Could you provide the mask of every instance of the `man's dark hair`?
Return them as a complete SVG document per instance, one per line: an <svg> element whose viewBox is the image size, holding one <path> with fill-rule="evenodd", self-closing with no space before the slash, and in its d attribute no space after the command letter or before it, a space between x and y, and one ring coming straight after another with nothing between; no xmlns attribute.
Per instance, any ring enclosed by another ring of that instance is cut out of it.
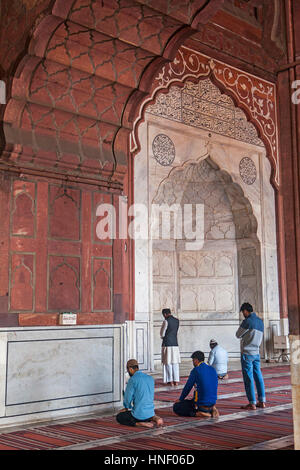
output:
<svg viewBox="0 0 300 470"><path fill-rule="evenodd" d="M166 308L162 310L162 314L165 315L170 315L171 314L171 310L168 308Z"/></svg>
<svg viewBox="0 0 300 470"><path fill-rule="evenodd" d="M244 310L248 311L250 313L254 312L253 311L253 306L251 304L247 303L243 303L240 309L241 313Z"/></svg>
<svg viewBox="0 0 300 470"><path fill-rule="evenodd" d="M195 351L191 356L192 359L196 359L195 358L199 360L199 362L204 362L205 358L205 356L203 352L201 351Z"/></svg>

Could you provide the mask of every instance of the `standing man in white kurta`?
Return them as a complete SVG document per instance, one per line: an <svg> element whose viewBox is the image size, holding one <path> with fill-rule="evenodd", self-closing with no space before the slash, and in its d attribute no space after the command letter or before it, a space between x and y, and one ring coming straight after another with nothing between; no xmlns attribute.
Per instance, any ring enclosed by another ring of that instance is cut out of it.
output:
<svg viewBox="0 0 300 470"><path fill-rule="evenodd" d="M178 345L177 336L179 325L179 320L171 315L171 309L163 309L162 314L164 317L164 321L161 328L160 335L163 341L162 344L162 358L161 358L163 366L163 382L168 385L178 385L180 380L179 373L180 353Z"/></svg>

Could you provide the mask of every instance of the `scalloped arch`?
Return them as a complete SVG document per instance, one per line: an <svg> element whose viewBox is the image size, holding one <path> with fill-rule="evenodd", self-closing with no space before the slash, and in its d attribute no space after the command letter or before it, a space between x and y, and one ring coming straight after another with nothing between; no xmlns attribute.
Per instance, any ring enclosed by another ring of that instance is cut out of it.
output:
<svg viewBox="0 0 300 470"><path fill-rule="evenodd" d="M271 164L271 183L277 190L280 184L279 157L276 100L276 89L274 84L258 78L203 55L183 46L179 50L173 62L163 66L153 82L151 91L145 99L140 103L139 110L133 126L130 143L130 149L133 154L139 153L140 147L138 132L139 125L144 121L144 116L148 106L154 102L160 93L168 93L171 86L175 85L181 87L189 80L197 84L200 80L209 78L218 88L221 92L231 97L235 105L243 111L248 119L255 127L259 137L265 145L267 156Z"/></svg>

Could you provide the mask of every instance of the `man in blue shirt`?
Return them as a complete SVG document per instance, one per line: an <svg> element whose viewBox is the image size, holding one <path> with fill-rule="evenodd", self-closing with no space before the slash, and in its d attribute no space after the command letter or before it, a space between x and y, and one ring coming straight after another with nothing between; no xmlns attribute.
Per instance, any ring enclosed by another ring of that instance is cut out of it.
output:
<svg viewBox="0 0 300 470"><path fill-rule="evenodd" d="M259 349L263 338L264 328L263 322L253 311L252 305L248 303L244 303L240 309L243 314L245 319L241 324L236 333L236 337L241 340L241 363L245 389L249 403L241 408L255 411L257 407L261 408L265 408L266 402L264 382L260 367L260 351ZM258 403L256 402L254 381L256 385L258 397Z"/></svg>
<svg viewBox="0 0 300 470"><path fill-rule="evenodd" d="M193 361L194 369L192 370L179 399L173 406L173 411L180 416L203 417L212 417L217 418L219 415L217 408L215 406L217 399L218 377L215 369L204 362L205 358L204 353L200 351L195 351L191 357ZM194 385L196 390L195 390L193 399L189 400L185 399L193 388Z"/></svg>
<svg viewBox="0 0 300 470"><path fill-rule="evenodd" d="M163 419L155 415L154 406L154 381L153 377L147 375L140 371L136 359L132 359L127 362L127 370L130 376L124 395L124 409L120 411L116 417L116 419L120 424L130 426L140 426L150 428L154 427L154 424L161 427L163 424Z"/></svg>

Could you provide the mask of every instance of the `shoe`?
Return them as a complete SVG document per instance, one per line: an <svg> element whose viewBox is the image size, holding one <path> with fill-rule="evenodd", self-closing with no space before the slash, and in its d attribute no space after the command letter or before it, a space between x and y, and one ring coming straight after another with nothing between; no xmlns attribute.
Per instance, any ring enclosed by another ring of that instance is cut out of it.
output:
<svg viewBox="0 0 300 470"><path fill-rule="evenodd" d="M242 406L241 405L241 409L248 410L256 410L256 405L254 404L249 403L249 404Z"/></svg>
<svg viewBox="0 0 300 470"><path fill-rule="evenodd" d="M260 402L258 403L257 403L256 407L259 408L266 408L266 403L264 402Z"/></svg>

